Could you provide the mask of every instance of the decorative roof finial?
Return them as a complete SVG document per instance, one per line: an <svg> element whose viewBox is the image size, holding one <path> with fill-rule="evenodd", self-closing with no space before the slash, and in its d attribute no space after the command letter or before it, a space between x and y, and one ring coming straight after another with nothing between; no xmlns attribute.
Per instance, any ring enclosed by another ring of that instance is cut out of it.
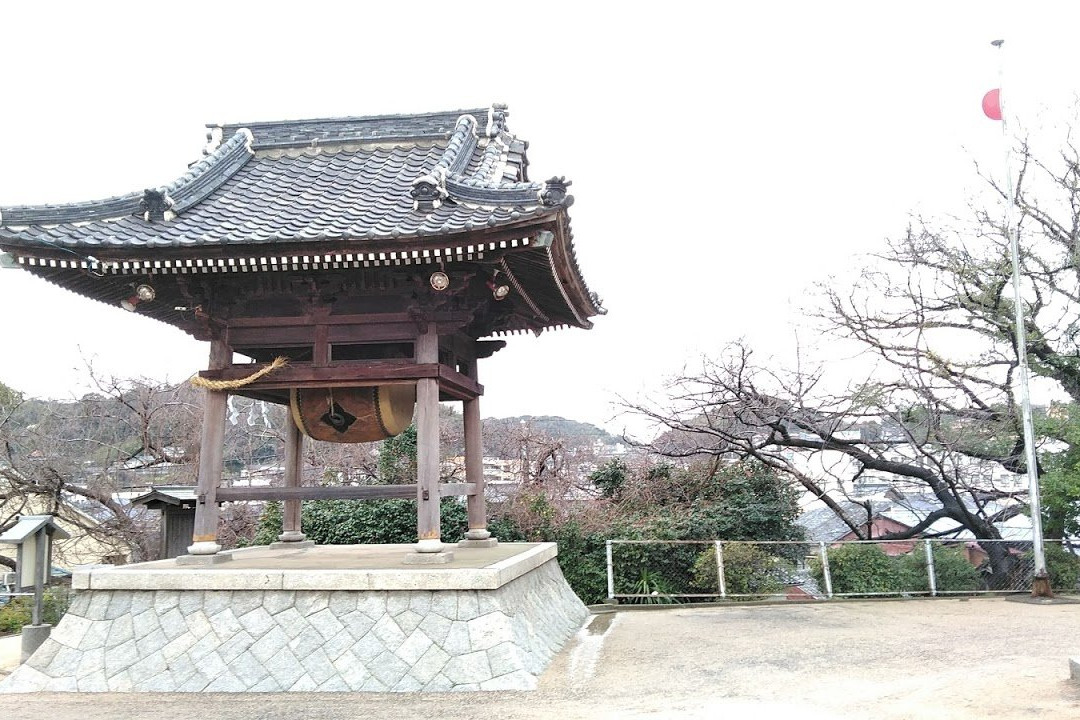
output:
<svg viewBox="0 0 1080 720"><path fill-rule="evenodd" d="M488 122L485 134L489 137L495 137L501 132L507 131L506 120L509 114L508 105L504 103L495 103L489 108L488 115Z"/></svg>
<svg viewBox="0 0 1080 720"><path fill-rule="evenodd" d="M438 167L432 173L421 176L413 181L410 195L414 201L414 210L422 212L430 212L440 207L443 201L448 195L446 187L446 177L444 168Z"/></svg>
<svg viewBox="0 0 1080 720"><path fill-rule="evenodd" d="M171 209L174 203L165 190L153 189L146 189L140 206L144 220L151 222L166 221L175 216Z"/></svg>
<svg viewBox="0 0 1080 720"><path fill-rule="evenodd" d="M554 206L561 205L565 207L569 207L573 204L574 200L573 196L567 193L567 189L573 182L567 181L565 177L560 177L552 177L543 184L539 192L539 198L544 206Z"/></svg>

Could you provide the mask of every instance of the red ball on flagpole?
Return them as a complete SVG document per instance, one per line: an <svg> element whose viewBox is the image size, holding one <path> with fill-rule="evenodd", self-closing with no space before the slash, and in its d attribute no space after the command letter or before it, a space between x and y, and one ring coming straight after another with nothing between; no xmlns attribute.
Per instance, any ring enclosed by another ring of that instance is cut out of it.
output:
<svg viewBox="0 0 1080 720"><path fill-rule="evenodd" d="M982 108L985 115L992 120L1002 120L1002 116L1000 100L1000 89L995 88L989 91L985 94L982 100Z"/></svg>

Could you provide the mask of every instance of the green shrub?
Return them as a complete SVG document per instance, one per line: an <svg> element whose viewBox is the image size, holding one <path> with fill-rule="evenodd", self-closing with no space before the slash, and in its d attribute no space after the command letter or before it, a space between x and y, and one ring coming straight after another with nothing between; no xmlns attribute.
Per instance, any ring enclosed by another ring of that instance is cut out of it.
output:
<svg viewBox="0 0 1080 720"><path fill-rule="evenodd" d="M734 598L740 600L754 599L782 593L785 587L784 576L793 569L791 563L771 553L762 546L739 543L728 543L723 546L725 589L728 595L745 596ZM698 554L693 566L693 592L704 593L719 590L715 547L713 546Z"/></svg>
<svg viewBox="0 0 1080 720"><path fill-rule="evenodd" d="M902 589L898 564L881 550L879 546L872 544L850 544L828 550L828 560L833 594L899 593ZM820 588L825 589L824 574L820 561L815 558L811 563L811 571Z"/></svg>
<svg viewBox="0 0 1080 720"><path fill-rule="evenodd" d="M32 620L32 609L33 597L16 597L0 608L0 634L20 633L23 626L31 624ZM66 611L70 601L70 590L66 587L59 586L46 590L43 597L42 610L42 622L47 624L56 625L63 616Z"/></svg>
<svg viewBox="0 0 1080 720"><path fill-rule="evenodd" d="M980 573L968 560L960 548L949 547L935 543L932 547L936 588L938 592L968 592L978 590L982 587L982 579ZM900 588L907 592L930 592L925 549L920 543L912 552L894 559L897 563L900 580Z"/></svg>
<svg viewBox="0 0 1080 720"><path fill-rule="evenodd" d="M1044 548L1047 570L1051 580L1052 587L1057 590L1070 591L1077 591L1077 584L1080 579L1080 558L1068 551L1059 544L1047 544Z"/></svg>
<svg viewBox="0 0 1080 720"><path fill-rule="evenodd" d="M414 543L417 539L416 500L385 499L381 500L324 500L305 502L302 507L301 529L308 538L319 544L383 544ZM465 504L453 498L445 498L441 504L441 530L443 538L450 542L454 542L464 536L467 529L467 512ZM276 540L282 529L281 503L273 502L267 504L261 516L253 544L264 545Z"/></svg>

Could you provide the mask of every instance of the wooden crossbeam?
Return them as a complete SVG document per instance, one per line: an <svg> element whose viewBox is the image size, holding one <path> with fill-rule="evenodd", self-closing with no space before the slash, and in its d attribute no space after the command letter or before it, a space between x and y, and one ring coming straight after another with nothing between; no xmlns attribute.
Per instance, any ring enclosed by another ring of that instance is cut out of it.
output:
<svg viewBox="0 0 1080 720"><path fill-rule="evenodd" d="M400 485L311 486L289 487L218 487L216 498L217 502L286 500L365 499L415 499L417 494L417 484L404 484ZM439 483L440 496L445 497L469 495L475 492L475 483Z"/></svg>

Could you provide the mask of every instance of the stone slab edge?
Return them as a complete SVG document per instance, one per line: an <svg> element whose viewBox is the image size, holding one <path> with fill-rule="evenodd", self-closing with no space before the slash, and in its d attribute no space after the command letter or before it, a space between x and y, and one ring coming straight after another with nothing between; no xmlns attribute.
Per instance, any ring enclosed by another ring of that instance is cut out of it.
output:
<svg viewBox="0 0 1080 720"><path fill-rule="evenodd" d="M483 568L446 568L415 566L397 568L330 570L308 569L263 570L259 569L238 569L221 566L208 567L139 569L108 566L74 570L72 585L75 590L487 590L496 589L536 568L557 556L557 544L542 543L519 554Z"/></svg>

